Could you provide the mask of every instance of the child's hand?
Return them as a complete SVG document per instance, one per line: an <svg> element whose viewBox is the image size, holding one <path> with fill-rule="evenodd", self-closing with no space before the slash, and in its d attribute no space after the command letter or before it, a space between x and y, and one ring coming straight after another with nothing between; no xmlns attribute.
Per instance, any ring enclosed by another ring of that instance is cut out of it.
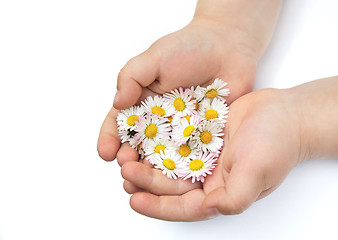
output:
<svg viewBox="0 0 338 240"><path fill-rule="evenodd" d="M138 162L127 162L122 167L122 175L125 179L124 188L129 193L135 193L132 197L130 203L132 208L142 214L161 219L177 221L191 221L202 220L212 216L219 212L223 214L238 214L245 210L255 201L267 195L276 189L291 169L304 158L300 141L300 133L294 108L287 105L284 94L279 90L262 90L242 97L234 102L230 107L228 122L225 131L225 146L219 158L217 166L212 175L208 176L203 184L198 183L192 184L191 181L173 180L169 179L158 170L153 169Z"/></svg>
<svg viewBox="0 0 338 240"><path fill-rule="evenodd" d="M149 49L128 61L119 74L117 84L117 88L118 92L114 101L114 107L117 109L124 109L136 104L139 100L143 92L148 90L155 94L162 94L179 87L188 88L199 85L204 86L211 84L215 78L220 78L227 82L231 92L228 101L230 102L242 95L251 91L254 83L257 62L259 57L258 53L254 52L254 44L252 39L244 38L244 34L235 29L201 18L196 18L188 25L182 29L157 40Z"/></svg>
<svg viewBox="0 0 338 240"><path fill-rule="evenodd" d="M197 183L193 184L189 181L170 180L159 171L137 162L128 162L122 166L122 175L125 179L124 188L129 193L135 193L130 200L131 207L139 213L156 218L175 221L192 221L205 219L218 213L227 214L238 214L245 210L255 201L266 196L276 189L292 168L305 159L327 157L338 157L338 116L337 105L338 77L311 82L291 89L282 90L268 89L250 93L236 100L230 107L229 116L225 131L225 145L219 158L218 165L212 175L208 176L203 184Z"/></svg>
<svg viewBox="0 0 338 240"><path fill-rule="evenodd" d="M212 1L212 5L206 0L200 0L197 5L195 16L191 23L181 30L166 36L158 40L146 51L128 61L119 74L117 84L118 91L115 97L114 106L108 114L102 126L98 142L98 152L104 160L111 161L117 156L120 166L127 160L138 160L138 154L125 143L120 149L120 139L117 133L116 122L117 109L125 109L143 100L146 96L160 94L179 87L204 86L208 85L217 77L221 78L228 83L231 93L227 100L229 103L252 90L254 82L257 64L270 39L278 13L280 0L268 1L255 0L249 3L245 1Z"/></svg>
<svg viewBox="0 0 338 240"><path fill-rule="evenodd" d="M203 86L209 85L216 77L220 77L227 82L231 92L228 101L231 102L235 99L251 90L254 82L257 61L254 57L247 54L249 47L240 46L234 36L219 29L217 30L214 25L208 26L206 21L199 20L198 22L193 22L183 29L160 39L151 46L148 50L141 54L130 60L121 71L118 78L117 85L118 92L114 102L114 106L109 113L102 127L98 143L98 150L101 157L105 160L113 160L117 154L120 165L126 160L138 160L138 154L126 143L119 150L120 144L120 140L117 133L116 122L117 109L124 109L138 103L146 97L150 95L162 94L178 87Z"/></svg>

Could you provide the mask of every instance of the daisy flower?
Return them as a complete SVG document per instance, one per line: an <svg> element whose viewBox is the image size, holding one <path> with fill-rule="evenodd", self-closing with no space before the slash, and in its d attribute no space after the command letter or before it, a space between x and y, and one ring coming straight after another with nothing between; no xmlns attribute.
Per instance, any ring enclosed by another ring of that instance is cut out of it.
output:
<svg viewBox="0 0 338 240"><path fill-rule="evenodd" d="M135 134L135 138L138 140L136 144L138 144L142 142L142 147L146 146L149 141L155 139L164 138L168 139L171 130L171 126L170 125L165 118L160 118L160 117L156 115L151 115L153 116L146 115L145 117L140 115L139 122L136 122L137 127L136 129L137 133Z"/></svg>
<svg viewBox="0 0 338 240"><path fill-rule="evenodd" d="M132 142L136 133L134 130L123 130L119 129L119 133L118 133L121 139L121 143L128 142L126 141L131 142Z"/></svg>
<svg viewBox="0 0 338 240"><path fill-rule="evenodd" d="M169 101L175 109L176 110L176 114L183 115L190 115L195 112L195 101L191 99L191 96L189 95L189 91L184 91L182 87L178 89L172 90L171 93L166 93L162 96Z"/></svg>
<svg viewBox="0 0 338 240"><path fill-rule="evenodd" d="M192 183L196 182L194 181L199 181L204 182L204 178L208 175L206 174L212 174L212 170L215 168L216 164L216 160L215 156L211 153L206 153L200 152L196 157L190 161L187 161L180 165L178 171L177 170L179 177L180 177L184 180L191 178L192 178Z"/></svg>
<svg viewBox="0 0 338 240"><path fill-rule="evenodd" d="M162 96L148 97L141 103L141 107L134 106L126 110L122 110L118 115L116 120L118 125L119 134L122 143L129 142L132 148L137 150L142 160L145 156L156 169L160 169L167 177L175 179L180 178L184 180L191 178L192 182L199 181L204 182L206 176L212 172L216 165L216 161L223 145L223 130L229 108L222 97L229 96L229 89L225 88L226 84L222 80L217 78L213 83L205 88L199 86L186 89L180 88L167 93Z"/></svg>
<svg viewBox="0 0 338 240"><path fill-rule="evenodd" d="M171 178L177 179L177 170L181 163L179 156L174 152L168 151L164 153L163 154L162 150L160 154L156 154L154 160L154 167L158 169L161 169L163 174L169 176L167 177Z"/></svg>
<svg viewBox="0 0 338 240"><path fill-rule="evenodd" d="M179 156L182 161L185 160L195 159L199 152L199 150L195 141L189 141L177 147L176 148L176 152L178 156Z"/></svg>
<svg viewBox="0 0 338 240"><path fill-rule="evenodd" d="M192 87L188 88L187 88L183 91L187 92L188 95L192 97L191 98L197 97L196 96L195 92L195 88L193 85ZM198 88L200 86L195 87Z"/></svg>
<svg viewBox="0 0 338 240"><path fill-rule="evenodd" d="M188 90L188 94L191 96L191 100L194 101L194 106L195 106L194 110L196 111L199 110L199 102L197 98L199 97L197 96L199 95L195 94L201 91L200 89L201 87L199 86L195 87L193 85L190 89L186 89L187 92Z"/></svg>
<svg viewBox="0 0 338 240"><path fill-rule="evenodd" d="M157 114L162 117L167 117L172 116L175 112L175 110L171 103L163 98L158 96L156 96L153 98L150 96L146 98L142 103L144 111L151 114Z"/></svg>
<svg viewBox="0 0 338 240"><path fill-rule="evenodd" d="M120 130L119 133L121 139L121 143L128 142L131 147L137 150L140 156L140 159L143 159L145 155L144 152L143 148L141 147L141 143L137 144L138 141L135 136L136 133L133 129L132 131L128 130Z"/></svg>
<svg viewBox="0 0 338 240"><path fill-rule="evenodd" d="M135 149L137 149L141 147L141 143L140 143L138 138L135 137L137 136L135 136L137 132L134 131L130 134L128 134L132 136L128 139L130 145Z"/></svg>
<svg viewBox="0 0 338 240"><path fill-rule="evenodd" d="M224 124L226 121L228 111L229 107L225 104L225 102L216 98L212 100L206 99L205 99L201 102L200 107L201 105L199 113L204 120L213 121Z"/></svg>
<svg viewBox="0 0 338 240"><path fill-rule="evenodd" d="M171 120L171 123L174 128L181 124L181 122L184 120L182 119L186 119L190 124L190 120L191 116L189 115L181 116L176 114L176 115L173 116Z"/></svg>
<svg viewBox="0 0 338 240"><path fill-rule="evenodd" d="M227 88L223 88L228 84L224 82L220 79L218 78L214 80L214 82L205 88L200 87L200 88L195 90L196 95L198 100L202 100L204 98L212 99L217 98L221 100L226 100L222 97L228 96L230 94L230 90Z"/></svg>
<svg viewBox="0 0 338 240"><path fill-rule="evenodd" d="M180 123L178 125L173 127L172 139L175 144L179 146L185 143L193 137L195 132L196 132L200 124L201 120L200 116L196 115L192 115L194 116L189 117L189 122L186 118L182 118Z"/></svg>
<svg viewBox="0 0 338 240"><path fill-rule="evenodd" d="M204 124L199 128L198 133L195 134L194 139L197 143L198 148L202 149L203 152L208 152L208 151L212 152L217 153L219 152L223 145L223 139L220 137L224 135L221 128L225 125L214 122L208 122Z"/></svg>
<svg viewBox="0 0 338 240"><path fill-rule="evenodd" d="M144 146L144 151L146 156L150 163L154 164L154 158L156 158L156 155L161 153L161 150L164 154L165 153L168 151L174 151L177 149L173 146L172 142L167 139L163 138L159 138L159 139L152 140L148 142L148 144Z"/></svg>
<svg viewBox="0 0 338 240"><path fill-rule="evenodd" d="M145 156L144 149L139 145L141 144L138 145L135 147L132 148L136 149L139 155L139 159L142 160L146 157Z"/></svg>
<svg viewBox="0 0 338 240"><path fill-rule="evenodd" d="M134 106L130 108L125 110L120 111L118 115L117 114L117 119L118 129L121 130L133 130L136 128L136 124L135 122L139 121L139 118L144 112L142 108L138 106Z"/></svg>

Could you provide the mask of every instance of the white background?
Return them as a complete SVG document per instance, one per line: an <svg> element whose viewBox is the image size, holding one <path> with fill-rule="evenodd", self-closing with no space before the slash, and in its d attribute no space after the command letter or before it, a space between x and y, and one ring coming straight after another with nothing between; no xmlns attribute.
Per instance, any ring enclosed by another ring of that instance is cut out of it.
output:
<svg viewBox="0 0 338 240"><path fill-rule="evenodd" d="M190 223L174 223L148 218L134 212L129 206L129 196L122 188L122 180L117 162L107 163L99 158L96 151L96 143L100 126L113 101L117 74L128 59L148 48L153 41L166 34L178 30L191 20L196 2L176 0L169 1L143 0L106 1L72 0L44 1L2 0L0 4L0 190L0 240L35 239L206 239L338 239L338 161L333 159L309 161L300 165L291 172L279 189L266 198L256 203L243 214L236 216L222 216L209 221ZM338 74L338 2L329 0L287 0L284 4L274 37L258 68L256 89L267 87L286 88L308 81Z"/></svg>

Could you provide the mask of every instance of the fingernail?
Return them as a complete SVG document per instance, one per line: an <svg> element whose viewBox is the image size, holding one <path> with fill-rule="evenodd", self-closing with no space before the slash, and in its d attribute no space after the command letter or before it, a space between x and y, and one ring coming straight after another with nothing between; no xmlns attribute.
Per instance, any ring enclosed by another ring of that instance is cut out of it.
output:
<svg viewBox="0 0 338 240"><path fill-rule="evenodd" d="M207 218L210 219L217 217L219 214L220 216L219 210L218 212L217 208L209 208L207 211Z"/></svg>
<svg viewBox="0 0 338 240"><path fill-rule="evenodd" d="M117 89L114 99L114 103L116 103L118 101L119 97L119 92Z"/></svg>

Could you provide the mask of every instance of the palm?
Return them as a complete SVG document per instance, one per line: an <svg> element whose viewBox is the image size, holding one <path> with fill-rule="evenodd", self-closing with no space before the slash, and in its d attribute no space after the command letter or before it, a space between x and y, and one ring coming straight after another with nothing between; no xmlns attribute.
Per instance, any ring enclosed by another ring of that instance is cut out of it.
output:
<svg viewBox="0 0 338 240"><path fill-rule="evenodd" d="M197 25L193 23L179 31L168 35L158 40L145 52L129 61L119 74L118 87L120 93L119 101L114 103L115 108L123 109L138 103L146 97L164 93L179 87L187 87L199 85L205 86L218 77L228 82L228 86L231 90L231 94L227 100L230 103L251 90L254 81L257 61L250 51L249 47L244 43L232 29L223 29L219 31L209 24ZM102 126L98 143L98 151L103 160L112 161L117 157L119 165L124 166L122 170L123 178L131 180L125 182L125 189L132 193L145 190L155 194L177 194L188 201L192 199L200 199L189 206L190 210L201 207L204 197L215 189L223 186L227 171L222 171L219 166L213 175L209 177L202 187L201 183L190 184L186 181L170 181L157 171L137 162L139 154L127 144L120 145L120 141L117 130L116 121L118 110L112 108ZM164 213L158 218L176 219L175 211L168 210L168 214ZM154 181L155 185L149 185L150 177L155 177L162 180ZM218 166L228 165L221 158ZM195 215L193 219L200 219L206 216ZM169 201L178 201L174 196ZM138 176L143 176L143 179L134 179ZM138 196L136 193L133 199ZM136 181L138 184L131 183ZM146 196L153 197L151 194Z"/></svg>
<svg viewBox="0 0 338 240"><path fill-rule="evenodd" d="M244 54L245 50L236 46L237 42L229 36L225 40L223 35L209 28L196 27L192 24L177 32L168 35L160 39L151 46L150 50L160 55L159 67L160 71L155 82L149 88L159 93L167 92L175 88L182 87L187 87L199 85L207 85L217 77L222 78L229 83L233 95L231 100L235 99L251 90L254 79L256 67L256 63L254 58Z"/></svg>
<svg viewBox="0 0 338 240"><path fill-rule="evenodd" d="M219 187L225 188L222 194L228 201L226 205L230 208L224 212L228 213L237 213L241 212L250 206L252 202L264 197L276 189L289 172L300 160L297 128L289 123L292 117L289 112L278 91L270 89L248 94L239 99L232 104L225 132L226 145L219 159L219 168L215 173L213 177L209 178L204 185L204 189L207 194Z"/></svg>
<svg viewBox="0 0 338 240"><path fill-rule="evenodd" d="M207 215L207 208L211 206L216 207L225 214L240 213L250 206L253 202L265 196L274 190L299 160L299 146L295 144L298 140L290 138L290 134L296 136L297 129L289 125L290 118L284 104L272 89L249 94L232 103L225 133L225 146L218 160L218 165L212 175L208 176L203 184L186 181L177 181L166 178L160 171L152 169L138 162L128 162L122 166L122 174L126 181L125 188L127 192L134 194L131 199L131 205L136 211L149 216L169 220L181 220L188 221L205 219Z"/></svg>
<svg viewBox="0 0 338 240"><path fill-rule="evenodd" d="M228 100L230 102L251 91L254 81L256 71L257 59L256 55L251 51L250 42L246 37L244 41L242 36L229 27L221 29L215 29L212 23L198 23L193 22L184 28L157 40L148 50L128 61L121 71L119 75L117 87L120 93L120 100L113 105L119 109L124 109L134 105L139 99L145 87L157 94L162 94L178 87L189 87L198 85L202 86L207 85L217 77L221 78L228 83L231 90L231 95Z"/></svg>
<svg viewBox="0 0 338 240"><path fill-rule="evenodd" d="M242 39L236 39L234 31L230 29L224 29L221 31L213 26L213 24L197 24L193 22L181 30L163 37L154 43L148 50L141 54L130 60L120 72L118 82L118 86L120 94L119 101L113 104L118 109L124 109L138 103L146 97L150 95L162 94L178 87L187 87L199 85L203 86L207 85L218 76L228 83L231 93L227 100L229 103L248 92L251 91L254 80L256 68L256 59L251 55L247 53L250 52L248 44L243 44ZM109 112L102 126L98 142L98 151L101 157L105 160L110 161L114 160L117 154L120 156L120 166L126 160L138 155L129 151L127 146L120 147L120 140L117 133L116 118L118 111L113 107ZM125 148L126 151L119 152Z"/></svg>

